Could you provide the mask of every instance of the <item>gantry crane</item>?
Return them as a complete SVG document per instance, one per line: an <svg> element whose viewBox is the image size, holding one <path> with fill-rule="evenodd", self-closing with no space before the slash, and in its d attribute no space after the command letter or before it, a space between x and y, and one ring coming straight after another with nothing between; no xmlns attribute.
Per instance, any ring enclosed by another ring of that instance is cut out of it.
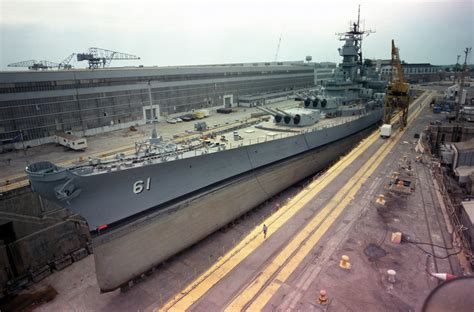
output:
<svg viewBox="0 0 474 312"><path fill-rule="evenodd" d="M400 113L400 127L403 131L407 124L409 100L408 90L409 92L409 85L404 78L403 69L399 56L398 48L395 47L394 40L392 40L391 57L392 73L391 80L387 88L384 107L384 117L383 121L384 125L390 125L393 111L398 110Z"/></svg>
<svg viewBox="0 0 474 312"><path fill-rule="evenodd" d="M38 61L36 60L30 60L13 63L8 65L8 67L26 67L31 70L47 70L56 68L59 69L72 69L72 65L69 64L71 60L75 54L71 54L64 60L60 63L59 64L54 62L43 60Z"/></svg>
<svg viewBox="0 0 474 312"><path fill-rule="evenodd" d="M91 69L96 69L100 67L109 67L111 60L137 60L141 59L137 56L129 54L108 50L95 47L90 47L86 53L76 53L77 61L88 61L89 67Z"/></svg>
<svg viewBox="0 0 474 312"><path fill-rule="evenodd" d="M64 68L62 69L72 69L73 66L70 63L73 58L76 54L74 52L67 57L60 63L59 62L58 69Z"/></svg>
<svg viewBox="0 0 474 312"><path fill-rule="evenodd" d="M60 66L58 65L60 64L44 60L38 60L40 61L34 60L26 60L28 61L23 61L9 64L6 66L11 67L26 67L31 70L45 70L52 69Z"/></svg>

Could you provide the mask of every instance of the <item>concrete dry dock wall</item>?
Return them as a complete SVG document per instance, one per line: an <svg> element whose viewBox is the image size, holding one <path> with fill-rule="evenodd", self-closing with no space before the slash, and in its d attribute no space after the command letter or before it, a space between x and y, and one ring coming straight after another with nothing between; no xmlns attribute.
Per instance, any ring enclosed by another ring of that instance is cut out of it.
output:
<svg viewBox="0 0 474 312"><path fill-rule="evenodd" d="M139 276L173 255L205 237L267 199L300 180L320 170L347 151L364 137L369 131L365 130L345 139L271 166L252 172L235 180L221 184L213 189L170 207L165 210L93 239L96 272L99 286L102 291L111 291L123 285L132 279Z"/></svg>
<svg viewBox="0 0 474 312"><path fill-rule="evenodd" d="M53 268L59 269L72 262L62 261L62 259L69 257L79 250L85 250L90 239L87 225L82 218L45 200L43 200L28 187L24 187L1 194L0 201L0 291L4 292L32 281L37 281L50 274ZM76 259L81 258L76 255Z"/></svg>

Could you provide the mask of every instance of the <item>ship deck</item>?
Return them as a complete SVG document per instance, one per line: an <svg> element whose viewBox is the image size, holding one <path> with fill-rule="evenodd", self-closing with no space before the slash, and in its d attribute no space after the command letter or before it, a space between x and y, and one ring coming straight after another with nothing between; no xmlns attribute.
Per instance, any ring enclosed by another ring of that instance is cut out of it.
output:
<svg viewBox="0 0 474 312"><path fill-rule="evenodd" d="M219 135L210 136L211 130L207 132L208 134L189 144L177 144L175 147L177 148L176 152L172 150L161 154L155 154L149 157L142 157L142 162L133 163L129 159L119 160L113 158L107 162L103 162L99 169L95 169L91 172L81 173L81 166L75 172L81 175L94 175L119 170L125 170L141 166L145 160L148 164L166 162L174 160L199 156L204 154L215 153L220 151L232 149L290 137L303 133L332 127L336 125L347 123L356 119L363 117L365 115L359 115L355 116L346 116L328 119L323 119L313 125L302 127L288 127L277 125L272 121L251 119L247 127L246 122L232 125L223 130L219 130ZM76 163L79 166L83 165L87 166L88 160ZM130 157L135 158L135 156Z"/></svg>
<svg viewBox="0 0 474 312"><path fill-rule="evenodd" d="M28 185L24 169L28 164L43 161L49 161L61 167L66 167L79 164L90 158L99 158L103 160L114 159L116 154L123 153L128 155L135 152L135 142L149 138L153 127L152 125L136 126L137 131L131 131L127 129L104 133L87 138L89 147L84 151L74 151L55 144L47 144L31 148L0 154L0 193L5 192ZM244 122L249 122L259 120L259 118L250 118L251 114L261 112L256 108L244 108L240 107L230 114L219 114L215 112L208 117L197 121L205 121L209 128L205 133L216 131L226 131L240 125ZM180 142L201 136L194 129L194 122L183 122L175 124L168 124L164 118L157 125L158 134L166 141ZM296 107L299 103L293 100L267 104L268 107L284 109ZM231 139L228 144L235 144Z"/></svg>
<svg viewBox="0 0 474 312"><path fill-rule="evenodd" d="M321 129L348 122L361 117L361 115L322 119L313 125L301 127L287 127L274 124L270 115L253 118L249 117L251 112L260 112L257 108L242 108L230 116L221 116L217 114L205 119L200 120L209 124L209 128L201 133L188 128L193 126L194 122L169 125L164 121L157 126L158 133L164 137L164 143L176 143L180 152L170 160L167 156L166 161L198 156L204 154L217 152L223 149L230 149L293 136L302 133ZM151 131L151 126L146 126L139 130L140 139L135 135L130 135L130 130L114 131L114 133L100 135L88 138L90 148L85 151L79 151L65 150L64 147L51 144L34 148L21 152L8 153L0 155L0 193L28 184L23 170L27 164L39 161L49 161L61 167L82 166L87 166L90 158L95 159L101 159L102 164L99 168L87 173L76 172L80 175L93 175L118 170L124 170L142 165L139 163L133 164L126 160L117 160L116 155L121 154L132 156L135 151L135 147L131 139L144 140ZM291 101L284 101L267 106L283 109L297 107L299 102ZM163 162L158 155L150 160L154 163ZM115 145L117 140L121 146L111 149L106 148ZM192 139L196 139L190 144L181 144ZM206 137L207 144L203 142L202 137ZM209 136L213 133L219 133L214 137ZM120 166L127 163L127 166Z"/></svg>
<svg viewBox="0 0 474 312"><path fill-rule="evenodd" d="M402 132L396 131L390 139L381 139L377 130L326 171L268 201L228 226L174 257L134 284L127 292L116 291L100 295L94 272L94 264L92 256L46 278L32 287L36 290L51 284L59 293L54 300L39 307L38 311L65 310L97 311L104 310L127 311L131 310L150 311L166 310L177 311L239 311L276 310L323 311L329 309L336 311L420 311L426 297L440 282L427 273L434 272L462 275L467 266L457 254L441 259L430 257L419 248L442 257L454 251L432 247L436 245L450 247L452 241L438 187L431 174L431 161L428 155L416 153L414 136L422 131L425 126L440 116L429 113L428 106L434 92L428 91L412 104L408 128ZM410 194L386 191L385 186L394 171L405 173L414 186ZM429 245L396 244L391 241L391 233L399 231L409 235L414 239ZM322 289L327 291L328 305L321 305L317 300ZM343 254L349 257L350 269L340 268L340 261ZM396 283L389 283L387 270L396 270ZM385 194L385 204L376 203L380 194ZM267 237L263 238L262 227L265 223L268 227ZM415 162L416 157L421 155L423 162Z"/></svg>

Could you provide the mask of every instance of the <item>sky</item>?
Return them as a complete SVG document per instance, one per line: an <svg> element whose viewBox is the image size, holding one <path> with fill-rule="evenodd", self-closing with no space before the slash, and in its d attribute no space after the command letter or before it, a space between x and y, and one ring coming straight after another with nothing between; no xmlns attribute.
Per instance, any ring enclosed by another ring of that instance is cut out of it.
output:
<svg viewBox="0 0 474 312"><path fill-rule="evenodd" d="M309 54L315 62L341 62L337 49L342 45L336 34L349 30L349 22L357 19L358 4L361 5L361 24L373 31L363 42L364 58L390 58L391 38L399 48L401 59L409 63L428 62L436 65L456 63L456 55L463 55L463 49L474 46L474 0L369 0L365 1L327 0L286 0L133 0L0 0L0 70L8 70L7 64L31 59L52 61L59 63L72 53L84 52L91 46L137 55L142 59L135 61L113 61L111 66L163 66L303 60ZM76 63L76 67L84 67L86 63Z"/></svg>

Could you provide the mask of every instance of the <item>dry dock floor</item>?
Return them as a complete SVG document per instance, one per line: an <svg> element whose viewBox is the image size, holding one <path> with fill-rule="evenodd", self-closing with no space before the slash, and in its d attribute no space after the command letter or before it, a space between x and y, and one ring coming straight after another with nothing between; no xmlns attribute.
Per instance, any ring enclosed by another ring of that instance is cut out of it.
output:
<svg viewBox="0 0 474 312"><path fill-rule="evenodd" d="M429 293L440 282L429 276L428 271L463 275L457 256L446 257L448 251L428 245L398 244L391 243L391 232L401 231L416 241L450 247L452 239L447 227L430 170L432 163L427 155L423 155L423 163L416 162L415 138L430 121L440 117L432 114L428 109L431 92L426 92L413 105L408 129L385 140L380 138L377 131L325 172L287 190L231 224L159 266L154 272L137 282L126 292L100 293L95 279L93 257L89 257L34 284L34 290L51 284L59 293L54 300L39 307L37 311L184 311L259 311L419 311ZM409 195L388 192L383 188L392 173L406 170L415 189ZM327 305L321 305L317 300L322 289L327 290L328 300ZM345 270L339 266L342 255L349 256L350 268ZM387 273L389 269L396 270L396 283L389 283ZM379 194L385 194L385 206L375 203ZM264 222L268 227L267 237L263 238L262 227ZM445 259L428 256L429 252ZM412 170L407 171L408 162Z"/></svg>

